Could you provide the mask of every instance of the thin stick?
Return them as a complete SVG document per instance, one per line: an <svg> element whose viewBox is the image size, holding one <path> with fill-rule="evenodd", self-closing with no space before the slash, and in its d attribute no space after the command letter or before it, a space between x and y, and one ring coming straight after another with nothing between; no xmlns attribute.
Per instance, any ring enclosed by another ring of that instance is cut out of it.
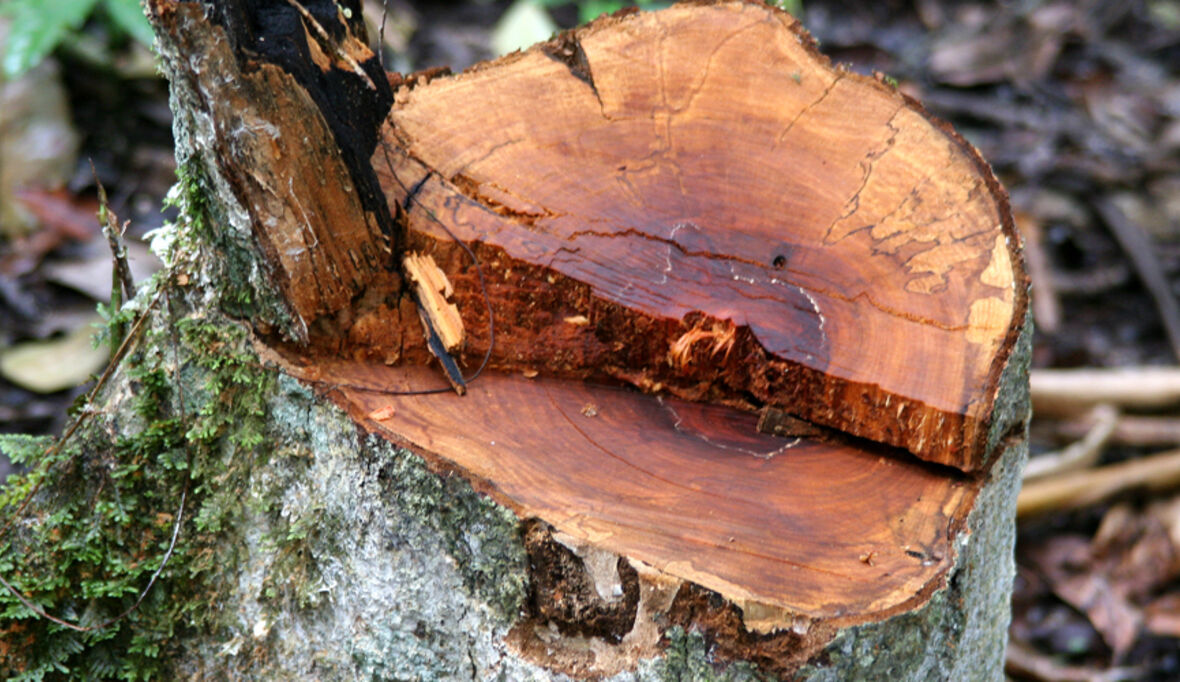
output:
<svg viewBox="0 0 1180 682"><path fill-rule="evenodd" d="M1110 197L1102 197L1096 201L1095 206L1131 261L1155 302L1175 356L1180 360L1180 305L1171 289L1170 283L1156 255L1157 251L1150 238L1141 226L1131 221Z"/></svg>
<svg viewBox="0 0 1180 682"><path fill-rule="evenodd" d="M1158 454L1033 482L1025 485L1017 500L1017 516L1025 517L1051 511L1078 508L1095 504L1132 489L1144 488L1153 491L1161 491L1180 486L1180 450L1170 450Z"/></svg>
<svg viewBox="0 0 1180 682"><path fill-rule="evenodd" d="M1141 666L1131 667L1115 667L1101 670L1086 666L1067 665L1060 662L1057 658L1043 654L1013 638L1007 645L1005 668L1007 673L1043 682L1116 682L1140 678L1144 671Z"/></svg>
<svg viewBox="0 0 1180 682"><path fill-rule="evenodd" d="M98 625L82 626L51 615L30 601L13 586L0 575L0 583L26 607L39 616L64 627L81 632L104 629L128 616L137 609L153 587L157 579L172 557L182 524L187 495L191 483L192 459L191 447L187 457L186 477L169 545L159 566L154 572L134 603L122 613ZM181 424L187 423L184 392L179 375L179 359L178 342L171 297L166 295L169 315L174 321L170 326L173 344L174 367L173 372L173 380L176 385L178 394L178 405ZM158 300L161 293L166 293L167 289L163 286L153 301L153 305ZM21 511L36 490L21 504ZM142 317L141 321L153 307L149 306ZM135 328L127 339L135 335ZM4 533L9 529L6 525Z"/></svg>
<svg viewBox="0 0 1180 682"><path fill-rule="evenodd" d="M104 629L121 620L137 609L154 585L158 577L169 561L173 553L180 530L188 489L189 481L186 480L182 493L178 511L169 546L160 565L154 572L134 603L122 613L99 624L90 626L82 626L51 615L38 606L34 604L0 575L0 583L28 609L38 616L61 626L80 632L87 632Z"/></svg>
<svg viewBox="0 0 1180 682"><path fill-rule="evenodd" d="M379 63L383 71L385 71L385 63L384 59L385 47L385 30L388 14L388 0L382 0L382 12L378 35L377 55Z"/></svg>
<svg viewBox="0 0 1180 682"><path fill-rule="evenodd" d="M1121 407L1154 408L1168 406L1180 402L1180 367L1129 367L1125 368L1101 369L1090 368L1073 370L1045 369L1033 370L1030 374L1030 388L1035 411L1042 414L1069 415L1076 414L1100 403L1110 403Z"/></svg>
<svg viewBox="0 0 1180 682"><path fill-rule="evenodd" d="M1032 301L1034 316L1038 330L1052 334L1058 330L1061 320L1061 305L1054 286L1054 280L1051 267L1043 245L1043 231L1039 220L1028 214L1019 212L1014 215L1016 225L1024 238L1025 260L1032 285Z"/></svg>
<svg viewBox="0 0 1180 682"><path fill-rule="evenodd" d="M144 322L164 291L162 287L137 320L112 357L106 368L86 397L86 404L91 405L101 389L109 379L129 348L133 340L137 338ZM57 452L64 443L68 441L76 430L91 414L91 410L85 408L74 421L70 423L63 435L49 447L43 455L43 460ZM28 493L0 531L0 539L4 538L17 518L21 515L28 504L40 489L45 479L43 475Z"/></svg>
<svg viewBox="0 0 1180 682"><path fill-rule="evenodd" d="M96 170L91 160L91 168L97 188L100 204L99 217L103 233L106 238L114 260L113 266L115 275L118 279L122 293L122 300L127 301L134 297L135 290L134 281L128 261L126 249L123 239L129 221L124 223L121 229L118 224L118 217L110 207L105 189L98 178Z"/></svg>
<svg viewBox="0 0 1180 682"><path fill-rule="evenodd" d="M1131 277L1130 269L1124 261L1105 266L1097 266L1081 272L1069 273L1058 271L1053 273L1052 280L1052 286L1058 293L1080 296L1093 296L1107 292L1126 283Z"/></svg>
<svg viewBox="0 0 1180 682"><path fill-rule="evenodd" d="M1091 411L1090 420L1092 424L1088 432L1079 440L1059 451L1038 455L1030 459L1022 477L1026 483L1035 480L1042 479L1088 468L1097 463L1106 444L1115 430L1119 417L1119 410L1110 404L1100 404Z"/></svg>
<svg viewBox="0 0 1180 682"><path fill-rule="evenodd" d="M1141 447L1166 447L1180 444L1180 418L1173 416L1153 416L1121 415L1117 420L1108 443ZM1092 419L1082 418L1061 423L1055 427L1059 435L1066 438L1081 438L1093 426Z"/></svg>

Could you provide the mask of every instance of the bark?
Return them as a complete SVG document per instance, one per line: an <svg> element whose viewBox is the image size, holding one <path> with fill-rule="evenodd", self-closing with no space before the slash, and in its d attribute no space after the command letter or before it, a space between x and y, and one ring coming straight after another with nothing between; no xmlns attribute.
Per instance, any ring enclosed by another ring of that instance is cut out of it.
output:
<svg viewBox="0 0 1180 682"><path fill-rule="evenodd" d="M1008 618L1016 490L1027 449L1028 291L1003 191L970 145L885 84L831 68L788 15L752 2L686 3L664 13L613 17L460 76L385 74L360 40L358 2L148 2L171 92L187 219L172 234L167 310L149 304L147 354L174 378L173 406L199 402L222 426L202 440L190 430L198 521L188 521L188 562L206 558L192 585L183 584L185 562L162 577L175 603L214 605L215 615L191 617L166 639L169 674L200 677L458 679L1000 679ZM274 379L249 410L210 387L227 354ZM177 315L206 327L249 330L248 342L168 340ZM115 397L136 393L139 375L125 367L108 387L108 413L129 409ZM259 438L231 437L248 415L265 415ZM761 116L739 83L780 99ZM658 65L655 82L614 64ZM864 336L880 339L881 357L864 358ZM730 174L725 195L700 178ZM840 113L860 101L872 116ZM235 511L211 526L218 504ZM485 352L490 368L470 380ZM761 130L782 144L771 154Z"/></svg>

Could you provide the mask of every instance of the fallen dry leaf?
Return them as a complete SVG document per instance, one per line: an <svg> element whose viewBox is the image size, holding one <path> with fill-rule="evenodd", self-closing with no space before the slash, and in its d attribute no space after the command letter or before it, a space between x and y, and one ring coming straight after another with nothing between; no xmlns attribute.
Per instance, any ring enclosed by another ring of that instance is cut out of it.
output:
<svg viewBox="0 0 1180 682"><path fill-rule="evenodd" d="M91 375L101 370L109 360L109 350L105 347L94 348L91 342L94 331L93 324L102 321L95 315L90 322L80 326L61 338L20 343L0 353L0 375L17 385L37 393L51 393L76 386L88 380Z"/></svg>
<svg viewBox="0 0 1180 682"><path fill-rule="evenodd" d="M1180 639L1180 593L1170 593L1157 598L1146 606L1143 612L1144 618L1144 626L1147 631L1155 635L1176 638Z"/></svg>
<svg viewBox="0 0 1180 682"><path fill-rule="evenodd" d="M1083 613L1110 648L1115 662L1122 661L1135 645L1143 629L1159 634L1180 632L1180 601L1155 596L1180 577L1180 558L1170 532L1175 514L1171 504L1156 504L1142 512L1129 504L1116 504L1108 510L1093 537L1089 539L1079 535L1057 535L1029 555L1054 593L1063 601Z"/></svg>
<svg viewBox="0 0 1180 682"><path fill-rule="evenodd" d="M1137 638L1142 624L1142 616L1116 585L1099 573L1087 572L1077 575L1064 575L1050 576L1050 582L1055 593L1063 600L1086 614L1090 622L1111 648L1114 661L1121 661L1130 650Z"/></svg>

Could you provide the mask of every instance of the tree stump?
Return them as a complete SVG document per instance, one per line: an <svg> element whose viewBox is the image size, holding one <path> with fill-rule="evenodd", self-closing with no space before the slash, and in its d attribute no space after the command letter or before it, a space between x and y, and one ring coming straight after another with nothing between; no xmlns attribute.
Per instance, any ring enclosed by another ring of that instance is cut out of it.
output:
<svg viewBox="0 0 1180 682"><path fill-rule="evenodd" d="M289 377L275 407L292 433L306 433L315 469L288 488L297 500L309 495L334 540L308 550L332 577L329 601L314 608L266 605L249 584L269 555L260 548L221 585L224 601L254 638L256 665L217 658L214 640L195 638L179 668L306 676L370 674L412 679L491 678L736 679L999 679L1011 585L1015 492L1027 445L1028 288L1005 194L974 148L889 83L832 67L790 15L755 1L688 2L654 13L622 12L461 74L385 74L362 40L358 1L148 1L173 94L179 162L200 185L216 229L197 286L254 330L258 355Z"/></svg>

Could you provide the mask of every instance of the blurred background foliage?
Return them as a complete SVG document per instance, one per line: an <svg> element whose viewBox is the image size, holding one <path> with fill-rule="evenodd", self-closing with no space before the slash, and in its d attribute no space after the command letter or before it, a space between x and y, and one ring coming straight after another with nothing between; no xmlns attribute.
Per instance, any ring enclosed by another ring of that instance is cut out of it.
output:
<svg viewBox="0 0 1180 682"><path fill-rule="evenodd" d="M90 41L83 40L82 28L87 19L94 17L109 28L108 39L117 48L119 43L127 38L134 39L145 45L151 45L153 38L152 30L141 9L139 0L5 0L0 5L0 15L9 18L8 34L0 61L5 79L11 80L19 77L59 47L66 49L76 49Z"/></svg>

